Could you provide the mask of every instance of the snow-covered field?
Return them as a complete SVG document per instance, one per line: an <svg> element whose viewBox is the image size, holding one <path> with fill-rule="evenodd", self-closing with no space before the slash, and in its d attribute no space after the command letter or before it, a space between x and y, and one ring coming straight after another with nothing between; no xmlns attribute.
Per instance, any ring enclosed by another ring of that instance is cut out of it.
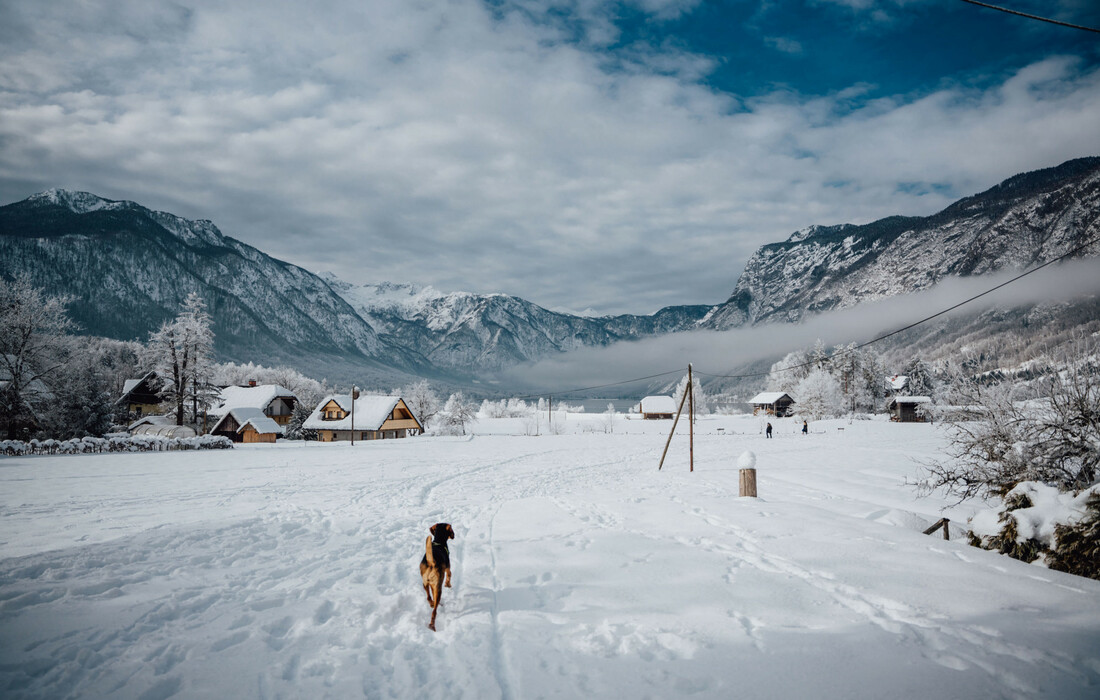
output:
<svg viewBox="0 0 1100 700"><path fill-rule="evenodd" d="M670 423L616 420L613 434L603 433L607 417L570 415L558 434L527 436L520 420L483 421L468 438L432 437L355 444L279 443L220 451L0 459L0 696L7 698L349 698L357 697L578 698L1100 698L1100 583L1036 567L920 532L944 514L962 525L973 508L915 496L916 461L936 456L944 444L939 427L870 421L818 423L803 437L794 421L777 421L777 438L765 440L758 419L719 416L698 421L694 473L688 473L688 440L683 422L662 472L656 468ZM452 522L453 589L446 589L434 634L417 569L431 523ZM756 454L760 498L738 498L738 458L746 450Z"/></svg>

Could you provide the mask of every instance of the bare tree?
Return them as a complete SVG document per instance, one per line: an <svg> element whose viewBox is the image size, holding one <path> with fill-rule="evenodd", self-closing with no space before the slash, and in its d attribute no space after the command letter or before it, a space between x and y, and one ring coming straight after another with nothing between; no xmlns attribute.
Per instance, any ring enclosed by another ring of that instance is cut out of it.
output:
<svg viewBox="0 0 1100 700"><path fill-rule="evenodd" d="M1018 401L1013 389L1007 385L984 386L968 378L959 378L953 383L950 401L960 407L944 419L950 430L949 459L927 465L926 490L942 489L964 500L977 496L1003 496L1022 481L1036 481L1055 486L1065 491L1082 489L1096 482L1100 471L1100 383L1095 359L1060 364L1065 368L1042 379L1041 399Z"/></svg>
<svg viewBox="0 0 1100 700"><path fill-rule="evenodd" d="M183 425L186 404L190 398L192 405L192 418L197 417L199 405L208 406L215 390L210 380L213 374L213 335L210 318L205 309L205 305L197 293L191 292L185 300L183 310L172 323L165 322L158 331L151 334L147 349L149 365L156 371L162 383L160 395L175 408L177 425Z"/></svg>

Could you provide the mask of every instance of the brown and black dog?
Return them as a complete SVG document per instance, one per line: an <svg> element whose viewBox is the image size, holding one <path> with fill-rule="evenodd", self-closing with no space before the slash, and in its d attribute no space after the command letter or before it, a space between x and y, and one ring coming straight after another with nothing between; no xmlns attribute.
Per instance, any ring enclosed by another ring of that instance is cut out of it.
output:
<svg viewBox="0 0 1100 700"><path fill-rule="evenodd" d="M443 586L451 587L451 573L447 541L456 537L450 523L438 523L429 528L433 536L426 539L426 553L420 564L420 571L427 598L428 604L432 606L432 614L429 628L435 631L435 622Z"/></svg>

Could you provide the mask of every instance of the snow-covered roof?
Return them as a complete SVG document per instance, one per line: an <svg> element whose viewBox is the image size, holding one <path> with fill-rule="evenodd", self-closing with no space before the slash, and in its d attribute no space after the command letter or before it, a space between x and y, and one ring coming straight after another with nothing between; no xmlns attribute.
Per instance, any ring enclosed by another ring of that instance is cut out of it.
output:
<svg viewBox="0 0 1100 700"><path fill-rule="evenodd" d="M900 404L916 404L931 403L932 399L926 396L896 396L890 401Z"/></svg>
<svg viewBox="0 0 1100 700"><path fill-rule="evenodd" d="M781 398L786 397L793 402L795 401L786 392L762 392L754 396L750 401L751 404L763 404L768 405L776 403Z"/></svg>
<svg viewBox="0 0 1100 700"><path fill-rule="evenodd" d="M269 384L252 387L246 387L232 386L222 389L218 405L207 413L213 417L223 416L229 411L236 408L255 408L264 409L277 398L283 398L296 399L295 394L282 386Z"/></svg>
<svg viewBox="0 0 1100 700"><path fill-rule="evenodd" d="M128 429L132 434L137 428L148 425L156 425L160 426L169 425L175 425L175 416L170 414L163 415L145 415L128 426Z"/></svg>
<svg viewBox="0 0 1100 700"><path fill-rule="evenodd" d="M211 429L211 433L217 431L225 420L231 416L238 425L237 433L241 432L250 424L258 433L265 434L269 433L284 434L283 428L272 419L264 414L262 409L254 407L239 407L233 408L226 412Z"/></svg>
<svg viewBox="0 0 1100 700"><path fill-rule="evenodd" d="M127 379L124 383L123 391L123 395L127 395L137 387L141 383L142 379Z"/></svg>
<svg viewBox="0 0 1100 700"><path fill-rule="evenodd" d="M674 398L669 396L648 396L641 399L640 412L644 414L654 413L658 414L675 413L677 408Z"/></svg>
<svg viewBox="0 0 1100 700"><path fill-rule="evenodd" d="M131 432L135 435L154 435L172 438L181 438L196 437L196 431L189 426L182 426L173 424L167 425L146 424L140 426Z"/></svg>
<svg viewBox="0 0 1100 700"><path fill-rule="evenodd" d="M303 428L314 430L352 430L352 420L351 415L352 401L350 395L329 395L322 400L303 424ZM361 394L354 404L355 430L379 430L402 398L398 396L386 396ZM324 420L322 410L329 402L334 402L349 415L340 420Z"/></svg>
<svg viewBox="0 0 1100 700"><path fill-rule="evenodd" d="M897 391L904 389L908 381L908 377L904 375L894 375L885 377L886 384L893 390Z"/></svg>

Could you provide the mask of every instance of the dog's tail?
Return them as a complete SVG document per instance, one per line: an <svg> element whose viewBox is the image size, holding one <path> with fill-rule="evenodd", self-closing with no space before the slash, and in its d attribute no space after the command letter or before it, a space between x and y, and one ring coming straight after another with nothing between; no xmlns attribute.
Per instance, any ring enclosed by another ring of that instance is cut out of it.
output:
<svg viewBox="0 0 1100 700"><path fill-rule="evenodd" d="M426 558L428 563L430 567L435 568L435 563L432 550L432 537L426 537Z"/></svg>

